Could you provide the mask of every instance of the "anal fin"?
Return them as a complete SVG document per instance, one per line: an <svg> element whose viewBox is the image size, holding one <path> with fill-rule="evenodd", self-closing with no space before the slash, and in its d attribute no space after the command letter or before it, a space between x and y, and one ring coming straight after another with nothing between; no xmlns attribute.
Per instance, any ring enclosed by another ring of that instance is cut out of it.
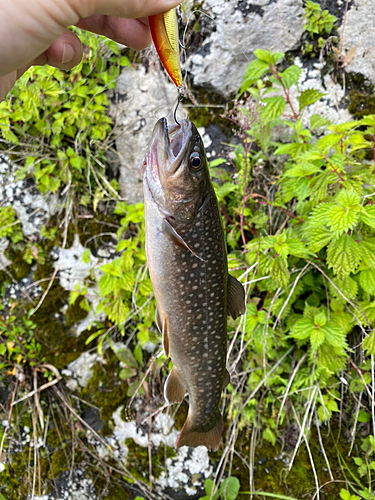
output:
<svg viewBox="0 0 375 500"><path fill-rule="evenodd" d="M180 375L175 367L173 367L165 383L164 390L164 397L167 404L177 403L178 402L182 402L184 398L186 392L184 383Z"/></svg>
<svg viewBox="0 0 375 500"><path fill-rule="evenodd" d="M245 292L243 287L241 283L234 277L228 274L228 283L227 287L228 291L227 296L227 304L228 312L234 320L239 316L245 313L246 308L245 301Z"/></svg>

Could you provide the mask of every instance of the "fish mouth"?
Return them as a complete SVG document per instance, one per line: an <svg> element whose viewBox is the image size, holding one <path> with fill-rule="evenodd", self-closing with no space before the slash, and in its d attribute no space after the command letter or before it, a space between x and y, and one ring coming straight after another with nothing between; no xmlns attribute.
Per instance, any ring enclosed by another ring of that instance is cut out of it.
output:
<svg viewBox="0 0 375 500"><path fill-rule="evenodd" d="M178 123L173 124L168 126L167 118L161 118L155 125L150 151L151 155L151 163L154 170L155 166L157 171L154 172L157 176L162 184L166 183L167 178L174 175L182 164L189 146L192 135L191 122L187 119L182 120Z"/></svg>

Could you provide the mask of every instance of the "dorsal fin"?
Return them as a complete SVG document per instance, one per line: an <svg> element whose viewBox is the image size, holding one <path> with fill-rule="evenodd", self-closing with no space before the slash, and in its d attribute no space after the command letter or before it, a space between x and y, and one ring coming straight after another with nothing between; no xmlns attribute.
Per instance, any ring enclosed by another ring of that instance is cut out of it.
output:
<svg viewBox="0 0 375 500"><path fill-rule="evenodd" d="M234 277L228 274L227 295L227 309L229 314L235 319L239 316L245 313L245 292L243 287L241 283Z"/></svg>
<svg viewBox="0 0 375 500"><path fill-rule="evenodd" d="M162 226L162 231L169 240L174 244L183 248L185 248L189 251L196 257L200 260L203 261L205 260L197 254L184 240L166 219L163 219Z"/></svg>

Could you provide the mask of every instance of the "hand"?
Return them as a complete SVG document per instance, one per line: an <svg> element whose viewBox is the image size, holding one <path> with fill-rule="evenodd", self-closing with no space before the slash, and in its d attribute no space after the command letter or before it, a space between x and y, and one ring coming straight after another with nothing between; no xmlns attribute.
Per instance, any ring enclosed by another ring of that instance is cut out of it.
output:
<svg viewBox="0 0 375 500"><path fill-rule="evenodd" d="M66 28L73 25L108 37L131 48L139 50L149 45L151 38L146 16L169 10L179 4L181 0L0 0L0 102L13 86L15 82L30 66L47 64L66 70L70 69L79 63L82 57L82 46L78 37Z"/></svg>

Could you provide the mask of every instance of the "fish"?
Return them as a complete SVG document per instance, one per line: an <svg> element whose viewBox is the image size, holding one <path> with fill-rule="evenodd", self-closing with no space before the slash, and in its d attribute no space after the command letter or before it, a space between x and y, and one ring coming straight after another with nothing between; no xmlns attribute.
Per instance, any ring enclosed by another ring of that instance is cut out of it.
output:
<svg viewBox="0 0 375 500"><path fill-rule="evenodd" d="M149 16L149 23L152 39L160 59L164 67L172 80L178 89L182 88L183 81L180 62L178 28L176 10L172 9L167 12Z"/></svg>
<svg viewBox="0 0 375 500"><path fill-rule="evenodd" d="M209 450L216 451L220 445L223 428L223 418L220 411L221 393L230 380L226 367L227 345L227 314L231 315L234 319L245 312L245 295L243 287L228 271L226 246L218 203L210 177L206 155L202 139L195 125L188 118L169 126L164 117L156 123L143 164L143 178L145 213L146 257L150 276L156 300L156 323L162 335L162 342L165 356L171 358L173 367L164 385L164 397L168 404L181 402L187 392L189 396L188 415L176 442L176 447L205 445Z"/></svg>

